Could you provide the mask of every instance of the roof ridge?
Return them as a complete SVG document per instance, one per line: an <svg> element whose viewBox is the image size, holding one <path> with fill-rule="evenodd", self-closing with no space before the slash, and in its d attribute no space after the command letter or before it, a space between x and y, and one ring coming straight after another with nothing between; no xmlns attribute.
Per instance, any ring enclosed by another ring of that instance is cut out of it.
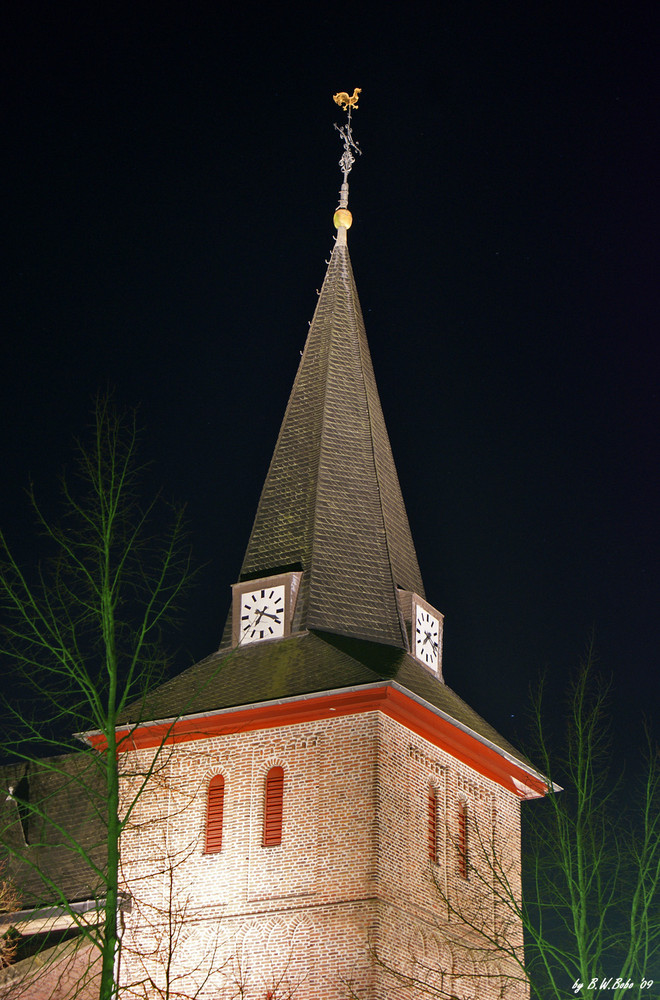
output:
<svg viewBox="0 0 660 1000"><path fill-rule="evenodd" d="M316 474L314 478L314 499L311 530L310 561L310 571L304 587L304 597L308 597L311 586L311 569L314 564L314 556L316 545L316 531L318 515L318 505L317 501L320 475L321 470L323 433L327 415L326 406L328 387L327 368L332 348L332 337L331 339L326 364L326 377L323 381L322 396L322 414L320 424L319 444L316 462ZM338 245L335 237L335 243L332 249L326 272L317 304L310 326L310 331L313 326L321 304L324 288L329 279L330 271ZM303 353L307 350L308 339ZM295 380L292 395L295 390ZM305 606L305 618L307 609Z"/></svg>
<svg viewBox="0 0 660 1000"><path fill-rule="evenodd" d="M370 433L370 441L372 458L378 489L378 498L381 515L385 529L385 544L388 556L387 565L393 592L396 593L397 583L394 577L392 562L392 552L389 532L387 528L387 519L383 501L383 492L381 480L381 475L374 442L373 433ZM364 322L355 284L346 264L350 260L346 246L346 254L341 256L342 268L342 275L346 283L349 304L353 311L355 324L358 331L360 323L364 326ZM404 649L408 649L409 645L405 625L398 603L395 603ZM365 379L363 383L365 401L370 425L373 431L373 414ZM358 335L357 344L362 372L367 361L364 355L362 340Z"/></svg>

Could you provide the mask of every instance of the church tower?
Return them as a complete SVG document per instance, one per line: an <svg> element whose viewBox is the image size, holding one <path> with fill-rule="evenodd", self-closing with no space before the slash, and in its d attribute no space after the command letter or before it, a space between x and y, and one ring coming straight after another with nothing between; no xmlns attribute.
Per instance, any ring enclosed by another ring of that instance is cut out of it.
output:
<svg viewBox="0 0 660 1000"><path fill-rule="evenodd" d="M358 92L335 97L347 109L335 243L254 520L220 650L159 688L123 720L126 793L151 768L149 790L139 798L121 846L125 891L131 899L123 933L120 978L138 997L187 997L260 1000L382 1000L426 995L425 984L446 1000L521 1000L528 995L522 978L522 931L499 886L505 878L514 904L520 894L520 801L545 794L545 783L529 762L445 685L442 664L442 616L425 595L375 381L348 248L348 177L357 149L350 126Z"/></svg>

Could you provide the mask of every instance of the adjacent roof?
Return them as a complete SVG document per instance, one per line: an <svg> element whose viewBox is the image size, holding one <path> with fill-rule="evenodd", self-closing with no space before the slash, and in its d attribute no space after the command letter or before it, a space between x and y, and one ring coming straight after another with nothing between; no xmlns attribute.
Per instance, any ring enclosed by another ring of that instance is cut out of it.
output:
<svg viewBox="0 0 660 1000"><path fill-rule="evenodd" d="M293 629L313 628L408 648L396 601L396 587L423 595L422 581L380 403L346 241L336 241L263 489L239 579L244 580L267 576L288 567L304 570Z"/></svg>
<svg viewBox="0 0 660 1000"><path fill-rule="evenodd" d="M0 971L0 997L17 1000L69 1000L98 1000L99 994L101 967L100 951L92 945L79 938L46 949Z"/></svg>
<svg viewBox="0 0 660 1000"><path fill-rule="evenodd" d="M48 758L36 762L7 765L0 769L0 837L6 862L4 873L20 889L20 907L29 908L64 900L72 902L95 898L104 891L103 873L107 849L106 812L103 774L95 754L84 752Z"/></svg>

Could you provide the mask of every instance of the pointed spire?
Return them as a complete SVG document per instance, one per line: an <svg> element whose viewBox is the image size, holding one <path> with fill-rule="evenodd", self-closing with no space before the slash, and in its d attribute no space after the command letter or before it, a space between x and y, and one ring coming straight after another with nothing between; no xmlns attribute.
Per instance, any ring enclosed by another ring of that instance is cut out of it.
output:
<svg viewBox="0 0 660 1000"><path fill-rule="evenodd" d="M311 628L407 648L407 639L396 596L398 588L423 595L423 586L380 403L346 240L347 183L345 174L340 205L335 217L338 233L259 504L241 573L241 581L295 568L304 570L292 631Z"/></svg>

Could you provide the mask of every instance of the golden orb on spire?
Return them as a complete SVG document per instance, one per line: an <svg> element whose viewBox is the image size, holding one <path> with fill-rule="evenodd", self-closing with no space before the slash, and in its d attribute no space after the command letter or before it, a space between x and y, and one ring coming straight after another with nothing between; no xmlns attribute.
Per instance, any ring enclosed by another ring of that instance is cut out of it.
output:
<svg viewBox="0 0 660 1000"><path fill-rule="evenodd" d="M352 213L346 208L338 208L334 215L333 220L334 227L338 229L342 227L348 229L352 226Z"/></svg>

